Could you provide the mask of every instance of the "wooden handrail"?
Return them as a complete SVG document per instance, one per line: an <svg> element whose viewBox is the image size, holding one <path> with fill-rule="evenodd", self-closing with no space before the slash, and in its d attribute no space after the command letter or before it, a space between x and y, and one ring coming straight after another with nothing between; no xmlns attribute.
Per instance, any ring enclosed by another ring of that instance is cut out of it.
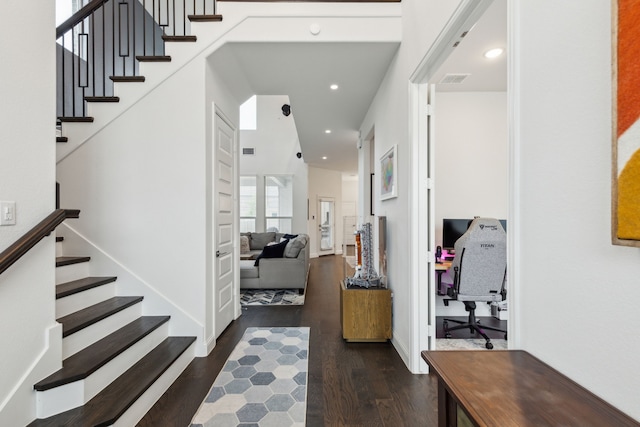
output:
<svg viewBox="0 0 640 427"><path fill-rule="evenodd" d="M57 27L56 32L56 39L60 38L68 31L83 20L109 0L93 0L79 10L59 26Z"/></svg>
<svg viewBox="0 0 640 427"><path fill-rule="evenodd" d="M48 235L61 223L67 218L78 218L80 210L57 209L1 253L0 254L0 275L38 243L41 240Z"/></svg>

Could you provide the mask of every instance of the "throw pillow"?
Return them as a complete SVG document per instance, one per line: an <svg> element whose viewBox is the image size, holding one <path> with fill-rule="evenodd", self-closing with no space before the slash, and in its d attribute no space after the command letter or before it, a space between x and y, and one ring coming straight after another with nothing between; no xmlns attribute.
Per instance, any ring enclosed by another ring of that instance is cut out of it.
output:
<svg viewBox="0 0 640 427"><path fill-rule="evenodd" d="M251 252L250 251L249 238L250 237L241 235L240 238L240 252L243 254Z"/></svg>
<svg viewBox="0 0 640 427"><path fill-rule="evenodd" d="M306 236L300 235L295 238L289 241L285 249L284 253L284 257L289 258L296 258L299 254L302 249L307 245L308 241Z"/></svg>
<svg viewBox="0 0 640 427"><path fill-rule="evenodd" d="M297 235L299 234L284 234L283 237L285 239L293 239L299 236Z"/></svg>
<svg viewBox="0 0 640 427"><path fill-rule="evenodd" d="M269 242L275 241L275 232L266 232L262 233L251 233L250 246L251 250L263 249Z"/></svg>
<svg viewBox="0 0 640 427"><path fill-rule="evenodd" d="M265 258L282 258L285 248L289 241L278 243L271 245L265 246L262 252L258 256L255 261L254 266L259 266L260 259Z"/></svg>

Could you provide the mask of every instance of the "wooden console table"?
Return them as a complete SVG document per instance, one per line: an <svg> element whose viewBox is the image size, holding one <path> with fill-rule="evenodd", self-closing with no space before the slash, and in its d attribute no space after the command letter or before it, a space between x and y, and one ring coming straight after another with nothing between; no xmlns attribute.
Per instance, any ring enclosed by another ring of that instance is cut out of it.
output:
<svg viewBox="0 0 640 427"><path fill-rule="evenodd" d="M391 294L390 289L376 288L346 288L342 280L340 284L341 322L344 339L351 342L384 342L392 337Z"/></svg>
<svg viewBox="0 0 640 427"><path fill-rule="evenodd" d="M438 411L439 427L457 427L460 418L460 425L509 427L513 426L548 427L565 426L588 427L617 426L640 426L640 424L565 376L525 351L424 351L420 354L438 378Z"/></svg>

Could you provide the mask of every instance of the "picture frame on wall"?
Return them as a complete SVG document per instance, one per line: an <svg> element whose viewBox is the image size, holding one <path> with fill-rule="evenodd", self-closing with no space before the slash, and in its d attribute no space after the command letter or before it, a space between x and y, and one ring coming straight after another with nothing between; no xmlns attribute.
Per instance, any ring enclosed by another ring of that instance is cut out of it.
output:
<svg viewBox="0 0 640 427"><path fill-rule="evenodd" d="M370 192L370 215L374 217L374 194L375 182L374 184L375 175L374 173L370 173L370 188L369 186Z"/></svg>
<svg viewBox="0 0 640 427"><path fill-rule="evenodd" d="M640 91L640 77L637 72L637 56L640 52L640 28L637 24L640 14L640 3L633 0L612 0L612 57L612 187L612 221L612 244L617 245L640 247L640 190L640 128L640 102L637 95Z"/></svg>
<svg viewBox="0 0 640 427"><path fill-rule="evenodd" d="M393 145L380 159L380 198L382 201L397 197L397 145Z"/></svg>

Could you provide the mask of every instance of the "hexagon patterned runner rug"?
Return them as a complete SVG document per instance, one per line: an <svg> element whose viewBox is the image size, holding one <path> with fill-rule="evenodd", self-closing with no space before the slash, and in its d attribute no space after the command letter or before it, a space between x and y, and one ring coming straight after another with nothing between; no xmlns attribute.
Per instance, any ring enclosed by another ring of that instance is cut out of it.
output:
<svg viewBox="0 0 640 427"><path fill-rule="evenodd" d="M273 328L248 328L243 337L230 355L208 394L192 421L191 427L204 427L249 426L270 427L305 426L308 364L309 327L275 327Z"/></svg>

